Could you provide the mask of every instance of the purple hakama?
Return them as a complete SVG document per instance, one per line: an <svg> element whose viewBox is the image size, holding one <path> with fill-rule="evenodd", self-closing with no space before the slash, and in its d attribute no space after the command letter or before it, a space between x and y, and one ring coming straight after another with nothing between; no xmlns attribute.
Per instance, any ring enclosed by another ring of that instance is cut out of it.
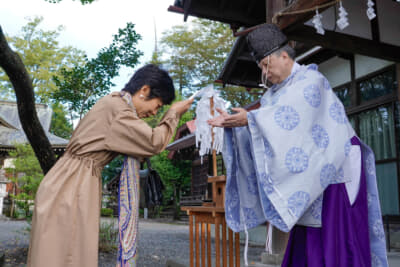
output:
<svg viewBox="0 0 400 267"><path fill-rule="evenodd" d="M368 207L366 178L362 159L361 161L361 176L359 190L355 202L351 205L344 183L336 184L332 184L324 191L322 213L322 228L318 228L296 225L291 231L287 247L282 265L284 267L294 266L299 267L305 266L310 267L319 267L323 266L330 267L356 267L360 266L371 267L371 257L368 224ZM351 140L352 145L362 145L357 138L353 137Z"/></svg>

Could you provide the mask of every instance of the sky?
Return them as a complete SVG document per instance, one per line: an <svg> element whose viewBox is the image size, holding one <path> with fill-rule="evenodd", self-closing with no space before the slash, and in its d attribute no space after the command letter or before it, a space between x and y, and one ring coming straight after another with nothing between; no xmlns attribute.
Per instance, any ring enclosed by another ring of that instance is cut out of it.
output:
<svg viewBox="0 0 400 267"><path fill-rule="evenodd" d="M172 26L184 24L183 15L167 11L168 7L174 3L174 0L97 0L90 4L82 5L79 0L63 0L59 3L55 4L49 3L44 0L1 0L0 9L0 25L5 33L10 36L14 36L19 34L22 26L27 25L26 17L42 16L44 19L40 26L45 30L54 30L60 25L64 25L64 30L61 34L59 40L61 46L72 46L86 52L89 58L95 57L99 50L104 47L108 47L112 40L112 35L117 33L119 28L124 28L127 22L131 22L135 24L135 29L142 37L138 44L138 49L145 53L140 59L138 67L142 66L150 60L155 46L155 24L156 26L157 38L160 39L163 31L171 29ZM122 68L119 76L112 81L117 85L111 91L122 89L132 75L134 70Z"/></svg>

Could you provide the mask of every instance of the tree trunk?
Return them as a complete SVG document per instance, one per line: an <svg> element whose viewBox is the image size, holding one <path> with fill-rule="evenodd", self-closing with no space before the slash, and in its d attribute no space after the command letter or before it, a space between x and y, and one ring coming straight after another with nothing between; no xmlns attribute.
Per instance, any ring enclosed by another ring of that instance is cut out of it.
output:
<svg viewBox="0 0 400 267"><path fill-rule="evenodd" d="M18 112L22 127L33 149L43 171L45 175L54 164L56 160L55 155L51 147L51 145L39 120L36 111L34 93L31 79L21 59L18 54L12 51L7 42L0 25L0 65L8 76L13 86L16 95Z"/></svg>

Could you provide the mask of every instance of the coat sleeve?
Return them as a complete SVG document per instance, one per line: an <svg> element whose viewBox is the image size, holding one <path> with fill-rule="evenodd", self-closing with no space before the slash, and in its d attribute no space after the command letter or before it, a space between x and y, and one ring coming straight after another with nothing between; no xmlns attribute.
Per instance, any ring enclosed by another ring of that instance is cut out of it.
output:
<svg viewBox="0 0 400 267"><path fill-rule="evenodd" d="M179 117L174 110L168 110L157 127L153 128L149 126L146 122L140 119L133 114L132 110L124 110L119 112L111 124L111 127L107 135L105 145L108 150L135 157L150 157L163 151L171 139L179 121Z"/></svg>

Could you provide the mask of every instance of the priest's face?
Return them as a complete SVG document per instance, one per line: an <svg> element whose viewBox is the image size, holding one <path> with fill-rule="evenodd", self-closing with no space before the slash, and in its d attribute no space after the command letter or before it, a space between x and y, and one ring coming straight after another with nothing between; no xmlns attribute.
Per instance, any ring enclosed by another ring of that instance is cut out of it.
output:
<svg viewBox="0 0 400 267"><path fill-rule="evenodd" d="M267 78L267 80L273 84L278 84L285 80L291 73L291 69L293 65L293 62L285 51L284 51L279 54L275 53L270 55L266 57L261 60L258 66L262 71L262 75Z"/></svg>

